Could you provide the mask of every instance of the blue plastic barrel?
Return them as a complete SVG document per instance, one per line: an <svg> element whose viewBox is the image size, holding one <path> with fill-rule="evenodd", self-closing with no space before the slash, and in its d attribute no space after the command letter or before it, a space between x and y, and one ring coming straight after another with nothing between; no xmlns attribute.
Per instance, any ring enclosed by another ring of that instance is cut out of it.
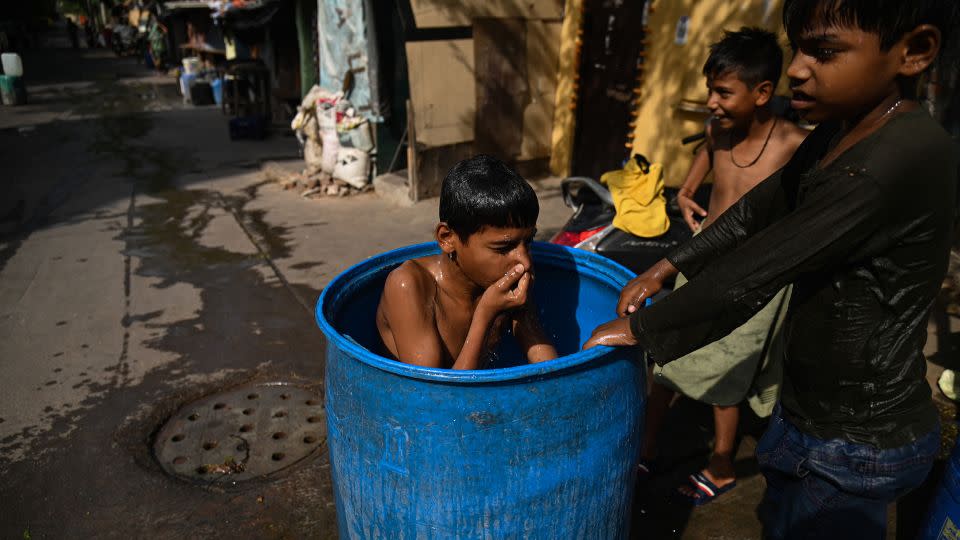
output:
<svg viewBox="0 0 960 540"><path fill-rule="evenodd" d="M461 371L426 368L396 362L375 353L384 351L375 324L375 311L386 275L404 260L439 253L435 243L398 249L362 262L336 277L325 289L317 305L316 318L328 341L325 389L329 449L341 539L562 538L627 538L645 408L646 364L636 350L599 347L583 352L579 350L597 324L612 319L620 289L634 274L617 264L593 253L537 242L531 248L537 277L534 293L543 324L563 356L553 361L528 366L516 346L505 338L493 370Z"/></svg>
<svg viewBox="0 0 960 540"><path fill-rule="evenodd" d="M217 106L221 106L223 102L223 83L222 79L218 78L210 82L212 92L214 101Z"/></svg>
<svg viewBox="0 0 960 540"><path fill-rule="evenodd" d="M943 475L941 483L929 509L925 527L923 532L920 536L921 540L954 540L960 537L960 442L954 447Z"/></svg>
<svg viewBox="0 0 960 540"><path fill-rule="evenodd" d="M197 79L197 74L182 73L179 78L180 91L185 101L189 101L190 97L190 86L193 81Z"/></svg>

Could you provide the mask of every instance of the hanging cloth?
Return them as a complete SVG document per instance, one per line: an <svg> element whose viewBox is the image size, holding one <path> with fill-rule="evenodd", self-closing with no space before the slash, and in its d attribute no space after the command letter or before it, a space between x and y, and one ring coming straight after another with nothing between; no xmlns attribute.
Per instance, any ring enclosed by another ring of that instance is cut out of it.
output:
<svg viewBox="0 0 960 540"><path fill-rule="evenodd" d="M625 164L624 169L608 172L602 175L600 181L609 187L615 205L616 213L612 224L617 228L635 236L649 238L660 236L668 231L670 223L666 210L666 199L663 193L663 169L660 163L651 164L644 156L637 154Z"/></svg>

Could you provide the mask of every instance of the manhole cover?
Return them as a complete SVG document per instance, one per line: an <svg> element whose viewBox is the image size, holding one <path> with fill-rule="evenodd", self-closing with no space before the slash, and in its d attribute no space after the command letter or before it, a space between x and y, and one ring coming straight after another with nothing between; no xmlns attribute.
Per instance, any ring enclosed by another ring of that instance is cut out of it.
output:
<svg viewBox="0 0 960 540"><path fill-rule="evenodd" d="M326 419L321 399L306 389L283 383L266 383L235 388L227 392L206 397L182 407L160 430L154 446L154 452L164 470L172 475L189 480L217 483L234 483L271 474L300 462L316 451L326 438Z"/></svg>

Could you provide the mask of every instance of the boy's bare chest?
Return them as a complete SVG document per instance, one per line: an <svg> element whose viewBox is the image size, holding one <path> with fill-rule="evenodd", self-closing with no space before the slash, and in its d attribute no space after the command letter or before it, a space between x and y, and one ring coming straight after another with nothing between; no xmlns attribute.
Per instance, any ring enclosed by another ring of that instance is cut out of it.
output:
<svg viewBox="0 0 960 540"><path fill-rule="evenodd" d="M442 302L437 302L436 308L436 324L438 332L445 348L453 359L458 356L467 338L473 318L473 308L465 306ZM494 346L503 330L506 317L502 315L495 319L486 335L485 340L487 347Z"/></svg>
<svg viewBox="0 0 960 540"><path fill-rule="evenodd" d="M773 148L767 148L758 156L759 148L748 147L740 145L732 150L728 148L718 148L714 150L712 158L712 166L714 173L714 182L732 187L747 186L747 190L778 170L790 157Z"/></svg>
<svg viewBox="0 0 960 540"><path fill-rule="evenodd" d="M751 149L742 149L738 146L733 153L728 149L716 149L713 154L713 161L714 189L721 195L733 197L731 204L737 200L762 181L777 171L788 161L790 156L769 147L753 163L752 160L757 157L756 153L750 154Z"/></svg>
<svg viewBox="0 0 960 540"><path fill-rule="evenodd" d="M746 167L730 158L730 149L716 149L712 155L713 163L713 186L710 199L707 219L702 223L703 227L708 226L725 211L758 184L778 170L790 158L768 148L752 165Z"/></svg>

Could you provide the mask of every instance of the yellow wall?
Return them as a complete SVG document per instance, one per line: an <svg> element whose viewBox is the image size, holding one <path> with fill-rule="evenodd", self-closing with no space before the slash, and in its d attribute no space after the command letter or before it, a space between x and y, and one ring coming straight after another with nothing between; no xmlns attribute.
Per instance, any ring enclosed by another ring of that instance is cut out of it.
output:
<svg viewBox="0 0 960 540"><path fill-rule="evenodd" d="M707 92L701 70L708 53L709 45L722 37L723 30L736 30L743 26L758 26L777 32L781 39L781 46L787 45L781 30L782 0L655 0L648 21L648 46L632 146L633 152L645 154L651 161L664 163L665 185L677 186L682 183L692 161L692 145L684 148L679 141L684 137L702 131L706 114L678 111L677 104L683 99L705 103ZM690 17L687 43L683 45L674 44L677 21L685 15ZM784 66L791 58L785 49ZM786 83L782 77L779 89L784 90Z"/></svg>
<svg viewBox="0 0 960 540"><path fill-rule="evenodd" d="M583 0L566 0L559 47L559 56L551 138L551 152L550 169L553 174L560 176L568 176L570 171L575 125L576 89L575 84L578 72L580 51L579 38L582 15Z"/></svg>

